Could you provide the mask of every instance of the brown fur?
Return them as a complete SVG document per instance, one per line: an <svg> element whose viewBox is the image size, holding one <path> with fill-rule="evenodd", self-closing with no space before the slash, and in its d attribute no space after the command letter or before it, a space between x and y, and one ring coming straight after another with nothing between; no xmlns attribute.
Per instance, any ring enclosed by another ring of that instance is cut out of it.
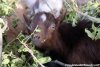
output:
<svg viewBox="0 0 100 67"><path fill-rule="evenodd" d="M68 23L63 22L59 24L57 24L56 20L55 20L53 15L52 15L48 13L43 12L36 14L32 23L38 25L38 28L45 31L38 32L33 35L32 39L36 45L36 46L38 49L48 51L49 55L54 59L61 60L63 62L71 64L96 64L100 63L100 58L99 60L100 54L100 39L96 40L96 41L91 39L91 38L88 37L84 30L86 28L90 29L91 27L91 22L89 22L82 20L84 21L78 21L81 23L78 23L76 27L72 27L72 25ZM40 21L40 16L43 14L45 14L47 18L45 22L44 23L41 19ZM51 28L52 24L55 24L55 27ZM34 31L33 27L31 32Z"/></svg>

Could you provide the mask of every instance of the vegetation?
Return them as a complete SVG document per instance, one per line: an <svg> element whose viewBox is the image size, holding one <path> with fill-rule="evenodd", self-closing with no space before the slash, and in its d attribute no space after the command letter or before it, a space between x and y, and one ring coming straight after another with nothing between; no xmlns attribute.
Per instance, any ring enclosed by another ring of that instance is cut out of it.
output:
<svg viewBox="0 0 100 67"><path fill-rule="evenodd" d="M44 66L41 64L51 61L51 58L49 57L43 57L43 54L40 52L36 50L35 49L33 44L30 40L30 37L35 34L33 32L32 35L28 36L23 35L21 31L19 34L13 41L9 42L6 41L6 35L7 34L3 33L3 45L2 60L2 67L38 67L38 65ZM94 40L100 39L100 29L99 27L95 27L94 23L100 23L100 18L98 18L98 16L100 17L100 2L96 1L90 1L86 4L83 7L82 5L80 10L80 8L76 3L75 1L77 0L70 0L70 2L67 2L66 0L65 5L67 9L68 7L68 12L69 12L65 19L65 21L72 22L72 25L75 26L76 26L78 20L81 19L87 19L93 21L93 24L91 29L93 30L92 32L87 29L83 30L87 33L88 36ZM11 3L8 2L8 0L0 0L0 28L3 29L3 28L6 24L7 21L6 21L5 17L7 16L11 16L14 11L15 6L16 2L16 0ZM17 25L17 24L18 19L16 18L17 20L14 20L13 27L16 27ZM5 32L7 32L8 28L6 28Z"/></svg>

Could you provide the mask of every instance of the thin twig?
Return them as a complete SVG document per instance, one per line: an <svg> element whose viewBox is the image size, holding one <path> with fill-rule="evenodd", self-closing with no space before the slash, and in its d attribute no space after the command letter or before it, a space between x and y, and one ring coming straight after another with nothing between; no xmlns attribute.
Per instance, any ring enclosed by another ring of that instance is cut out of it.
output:
<svg viewBox="0 0 100 67"><path fill-rule="evenodd" d="M65 63L61 62L62 61L55 60L54 63L59 64L57 65L65 66Z"/></svg>
<svg viewBox="0 0 100 67"><path fill-rule="evenodd" d="M41 67L46 67L44 65L40 63L36 57L34 55L32 50L28 48L27 44L23 42L18 39L20 42L21 43L23 44L25 48L26 48L33 58L34 61L38 63Z"/></svg>
<svg viewBox="0 0 100 67"><path fill-rule="evenodd" d="M90 66L88 67L100 66L100 64L67 64L57 60L53 61L53 62L64 67L68 67L79 66Z"/></svg>
<svg viewBox="0 0 100 67"><path fill-rule="evenodd" d="M53 11L49 4L48 4L47 0L45 0L45 1L47 5L50 9L52 11Z"/></svg>
<svg viewBox="0 0 100 67"><path fill-rule="evenodd" d="M65 2L65 5L67 7L67 5L69 6L70 9L73 10L73 9L70 5L66 0L63 1ZM66 4L68 4L66 5Z"/></svg>
<svg viewBox="0 0 100 67"><path fill-rule="evenodd" d="M2 36L2 31L1 33L2 29L0 27L0 67L2 66L2 47L3 43Z"/></svg>
<svg viewBox="0 0 100 67"><path fill-rule="evenodd" d="M80 14L85 17L94 22L99 23L100 23L100 18L96 18L86 14L77 10L76 12L79 14Z"/></svg>
<svg viewBox="0 0 100 67"><path fill-rule="evenodd" d="M0 25L0 67L2 66L2 52L3 40L3 35L2 35L7 28L7 22L5 21L4 23L3 19L0 18L2 24L4 25L2 29L2 25Z"/></svg>
<svg viewBox="0 0 100 67"><path fill-rule="evenodd" d="M27 43L27 42L32 36L38 27L38 24L35 29L28 37L28 38L23 39L27 41L24 42Z"/></svg>

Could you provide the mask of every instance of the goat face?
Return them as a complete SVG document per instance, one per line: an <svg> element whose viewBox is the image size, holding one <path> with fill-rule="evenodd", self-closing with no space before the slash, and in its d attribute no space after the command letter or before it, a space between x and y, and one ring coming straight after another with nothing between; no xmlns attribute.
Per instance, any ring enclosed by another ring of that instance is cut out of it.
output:
<svg viewBox="0 0 100 67"><path fill-rule="evenodd" d="M29 22L27 24L27 26L30 26L27 28L31 28L29 29L30 33L34 33L33 37L32 35L32 40L36 45L37 46L43 46L41 44L45 42L47 39L51 38L52 34L55 29L56 25L56 21L53 15L49 13L43 12L41 12L37 13L34 17L34 18L31 22L27 21L25 22ZM26 18L25 19L26 21Z"/></svg>

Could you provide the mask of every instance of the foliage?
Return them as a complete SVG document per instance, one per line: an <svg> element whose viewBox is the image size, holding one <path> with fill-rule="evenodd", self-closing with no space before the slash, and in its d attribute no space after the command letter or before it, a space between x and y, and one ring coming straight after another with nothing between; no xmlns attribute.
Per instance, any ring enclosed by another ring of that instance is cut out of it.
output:
<svg viewBox="0 0 100 67"><path fill-rule="evenodd" d="M85 29L85 31L92 40L95 40L100 39L100 28L94 26L94 24L92 24L92 28L93 32L92 32L87 29Z"/></svg>
<svg viewBox="0 0 100 67"><path fill-rule="evenodd" d="M69 15L65 17L68 22L72 23L72 26L76 26L76 24L78 20L78 18L79 18L77 13L74 11L70 11Z"/></svg>
<svg viewBox="0 0 100 67"><path fill-rule="evenodd" d="M11 5L9 5L8 0L0 0L0 16L10 15L10 11L12 10Z"/></svg>
<svg viewBox="0 0 100 67"><path fill-rule="evenodd" d="M95 1L93 2L90 1L87 3L88 4L83 7L83 12L84 12L91 16L96 17L97 17L98 13L100 13L100 2ZM92 24L92 28L93 32L92 32L87 29L85 29L85 31L89 37L93 40L95 40L100 39L100 27L99 26L97 27L93 25L95 24ZM100 20L100 16L99 18L96 18ZM93 23L94 23L94 22L93 21Z"/></svg>
<svg viewBox="0 0 100 67"><path fill-rule="evenodd" d="M45 63L51 61L50 57L43 57L43 54L34 49L34 44L33 46L32 42L28 42L28 43L27 42L29 38L20 33L16 39L11 43L6 44L5 46L4 44L4 47L3 52L4 50L3 54L3 58L2 67L35 67L33 66L38 67L38 65L35 61L37 60L34 60L30 54L29 54L27 49L25 48L21 42L23 42L28 44L28 46L28 47L32 49L33 53L36 57L40 63Z"/></svg>
<svg viewBox="0 0 100 67"><path fill-rule="evenodd" d="M15 29L17 26L17 22L18 24L19 18L18 20L17 18L13 20L13 23L12 25Z"/></svg>
<svg viewBox="0 0 100 67"><path fill-rule="evenodd" d="M83 8L83 10L82 8L83 12L85 12L90 15L94 17L97 16L97 15L100 11L100 2L95 1L93 2L89 1Z"/></svg>
<svg viewBox="0 0 100 67"><path fill-rule="evenodd" d="M49 57L43 57L43 54L36 50L35 50L33 45L32 42L26 42L28 43L24 42L29 40L27 39L31 39L27 37L22 34L19 34L19 36L11 42L7 42L6 39L6 33L4 36L4 42L2 56L2 67L38 67L39 64L35 61L37 60L33 60L35 59L33 58L32 57L28 51L21 42L23 41L24 43L29 44L28 47L30 47L33 52L33 53L36 57L38 61L39 60L40 63L45 63L51 61L51 58ZM7 1L9 0L0 0L0 17L3 17L12 15L13 9L14 11L15 3L17 1L15 1L11 4ZM17 26L17 22L20 20L16 18L16 19L13 20L13 24L12 24L14 28ZM4 18L0 18L0 22L4 22L5 19ZM1 24L2 26L4 25L2 24Z"/></svg>
<svg viewBox="0 0 100 67"><path fill-rule="evenodd" d="M71 4L73 3L73 5L70 5L71 11L70 9L69 15L65 17L65 21L66 20L70 23L72 23L72 26L76 26L77 25L77 21L81 19L81 20L86 19L86 20L90 20L92 18L89 18L85 17L88 15L89 15L95 18L95 19L100 21L100 16L98 19L98 15L100 12L100 2L96 1L98 0L93 1L89 1L88 3L83 6L81 6L81 9L78 9L77 5L75 4L75 0L70 0L72 1ZM92 28L90 28L94 31L92 32L87 29L85 29L85 31L89 37L93 40L95 40L100 39L100 27L99 26L97 27L94 26L94 24L92 24ZM86 16L81 16L81 15L77 13L77 10L81 10L83 13L84 11L84 13ZM94 23L94 22L93 21L93 23ZM96 22L95 21L95 23L96 23Z"/></svg>

